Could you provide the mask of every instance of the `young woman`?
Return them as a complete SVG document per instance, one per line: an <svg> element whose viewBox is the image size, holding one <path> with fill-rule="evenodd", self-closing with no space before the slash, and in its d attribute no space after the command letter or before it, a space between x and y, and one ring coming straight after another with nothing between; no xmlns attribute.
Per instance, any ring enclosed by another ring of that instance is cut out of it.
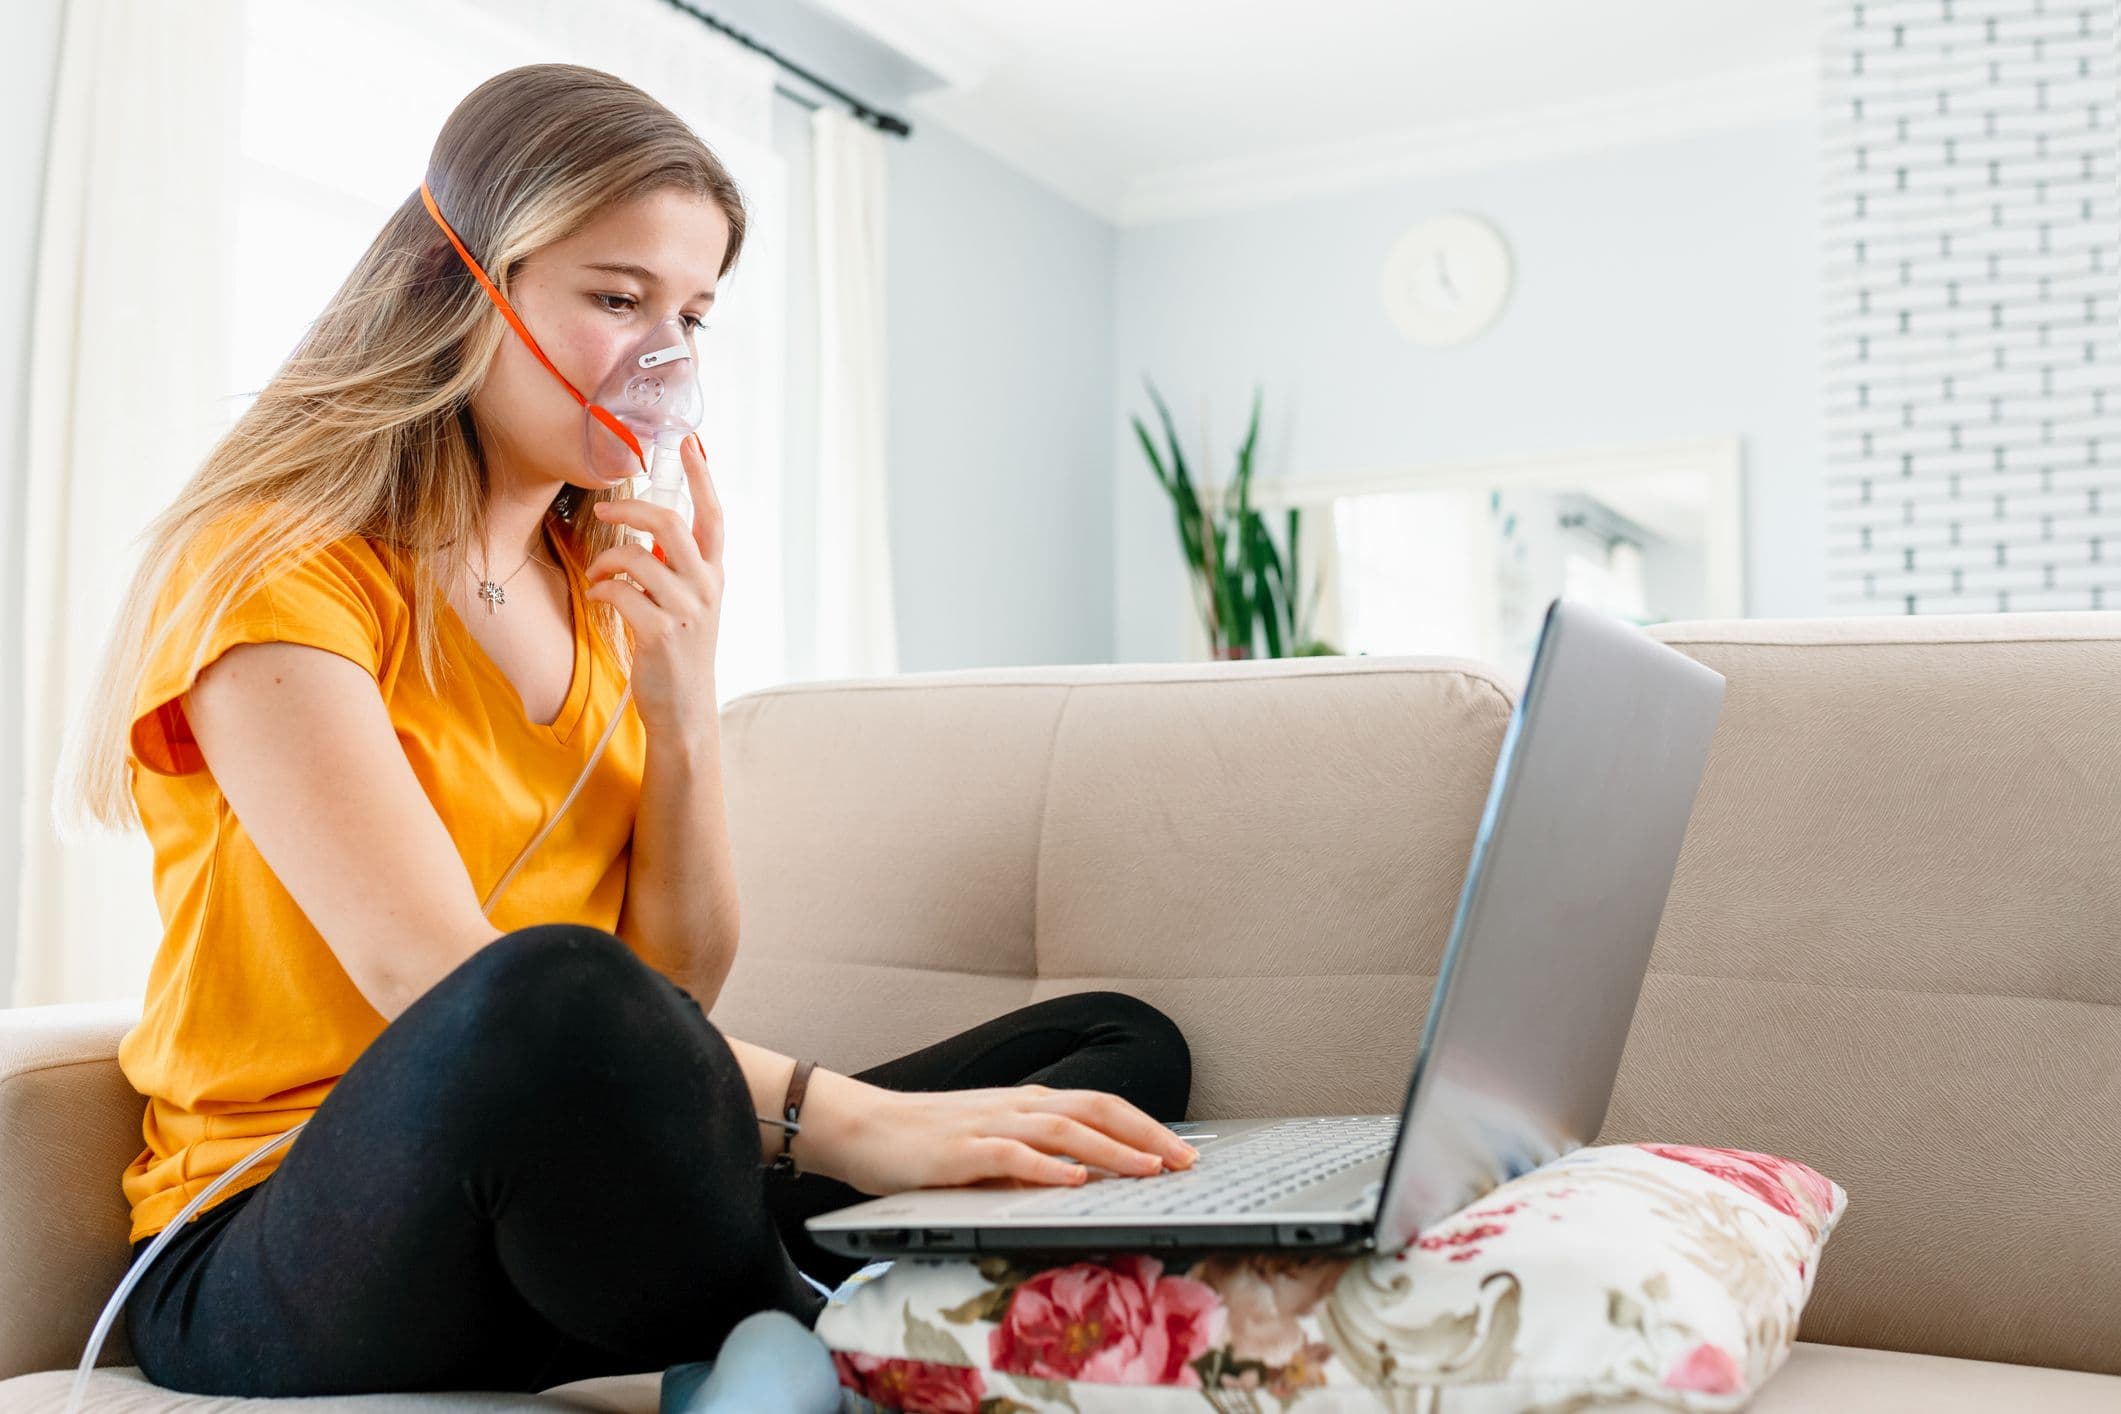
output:
<svg viewBox="0 0 2121 1414"><path fill-rule="evenodd" d="M1126 1174L1189 1165L1193 1154L1162 1122L1183 1116L1190 1066L1180 1033L1154 1008L1116 993L1083 994L1025 1008L858 1075L835 1075L724 1035L706 1018L738 948L740 914L723 800L715 671L724 523L698 443L685 451L695 520L627 496L627 479L583 466L582 391L663 319L697 328L740 251L746 214L736 185L706 146L666 109L610 74L538 64L484 82L448 118L425 175L267 386L152 530L89 720L79 797L98 819L147 829L165 932L121 1065L147 1100L143 1150L124 1174L135 1255L220 1173L300 1121L308 1127L208 1203L152 1265L126 1308L131 1346L150 1379L187 1392L261 1396L465 1387L517 1390L710 1358L736 1320L769 1309L813 1323L828 1283L854 1268L808 1241L802 1219L867 1194L978 1181L1083 1182L1085 1161ZM635 696L568 814L485 912L504 871L577 780L631 673ZM804 1089L793 1139L773 1120ZM627 526L652 532L663 559L624 539Z"/></svg>

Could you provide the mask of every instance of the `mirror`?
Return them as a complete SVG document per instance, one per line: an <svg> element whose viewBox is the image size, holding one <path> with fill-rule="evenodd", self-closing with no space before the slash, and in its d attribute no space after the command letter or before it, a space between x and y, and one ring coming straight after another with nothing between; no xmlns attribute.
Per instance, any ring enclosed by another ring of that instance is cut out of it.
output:
<svg viewBox="0 0 2121 1414"><path fill-rule="evenodd" d="M1278 529L1289 506L1301 508L1300 566L1315 633L1345 654L1462 656L1484 660L1521 684L1528 670L1546 606L1555 596L1585 601L1634 624L1744 615L1740 443L1726 440L1564 454L1503 462L1430 467L1347 478L1296 478L1254 485L1253 501ZM1206 657L1206 637L1189 603L1190 650Z"/></svg>

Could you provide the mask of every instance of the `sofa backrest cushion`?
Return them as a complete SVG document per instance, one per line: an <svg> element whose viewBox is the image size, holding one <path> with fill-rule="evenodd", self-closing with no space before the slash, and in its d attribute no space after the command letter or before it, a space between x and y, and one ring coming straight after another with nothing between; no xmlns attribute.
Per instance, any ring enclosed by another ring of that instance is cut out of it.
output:
<svg viewBox="0 0 2121 1414"><path fill-rule="evenodd" d="M1607 1140L1670 1139L1757 1149L1798 1158L1841 1183L1851 1195L1804 1323L1807 1340L2121 1373L2121 612L1665 623L1651 633L1727 675L1726 699L1606 1126Z"/></svg>
<svg viewBox="0 0 2121 1414"><path fill-rule="evenodd" d="M846 1069L877 1063L1039 997L1110 988L1140 996L1174 1017L1191 1043L1196 1116L1397 1110L1512 700L1492 670L1470 661L1349 657L1223 664L1112 665L980 670L770 689L731 701L724 713L725 780L742 898L743 947L713 1016L732 1034Z"/></svg>

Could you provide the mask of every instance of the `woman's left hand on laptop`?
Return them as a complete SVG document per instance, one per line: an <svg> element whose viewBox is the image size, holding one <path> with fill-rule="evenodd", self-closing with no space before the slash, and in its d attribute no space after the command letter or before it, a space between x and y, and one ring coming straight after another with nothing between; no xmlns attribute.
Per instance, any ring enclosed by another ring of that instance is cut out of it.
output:
<svg viewBox="0 0 2121 1414"><path fill-rule="evenodd" d="M863 1193L885 1195L917 1188L965 1186L997 1178L1064 1187L1086 1182L1091 1164L1120 1175L1141 1176L1192 1166L1196 1151L1163 1124L1125 1100L1103 1091L1027 1085L937 1092L897 1092L823 1070L813 1076L793 1154L800 1168L838 1178Z"/></svg>

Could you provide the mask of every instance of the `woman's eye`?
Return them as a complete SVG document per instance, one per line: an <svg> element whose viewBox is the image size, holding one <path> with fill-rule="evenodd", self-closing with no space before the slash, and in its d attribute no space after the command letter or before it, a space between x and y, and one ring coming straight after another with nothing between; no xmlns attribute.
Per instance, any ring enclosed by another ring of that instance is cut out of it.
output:
<svg viewBox="0 0 2121 1414"><path fill-rule="evenodd" d="M612 314L632 314L633 306L642 303L630 295L589 295ZM713 325L696 314L686 314L685 319L685 330L698 333L704 329L713 329Z"/></svg>
<svg viewBox="0 0 2121 1414"><path fill-rule="evenodd" d="M631 312L638 303L637 298L629 295L597 293L590 297L600 302L608 312L619 313ZM689 331L696 332L713 327L703 317L686 314L683 318Z"/></svg>

